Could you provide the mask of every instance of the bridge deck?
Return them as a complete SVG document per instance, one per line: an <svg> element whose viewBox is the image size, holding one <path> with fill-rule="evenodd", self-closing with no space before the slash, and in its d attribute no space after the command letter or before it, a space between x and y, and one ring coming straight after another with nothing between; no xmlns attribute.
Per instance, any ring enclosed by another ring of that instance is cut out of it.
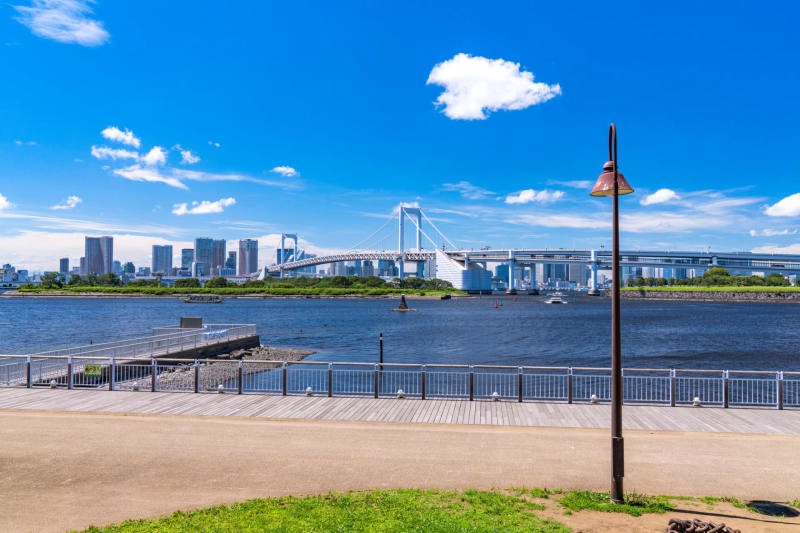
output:
<svg viewBox="0 0 800 533"><path fill-rule="evenodd" d="M126 392L8 388L0 390L0 409L49 410L88 412L134 413L253 417L267 419L303 419L419 423L584 428L608 428L610 421L610 405L499 402L455 400L379 399L355 397L320 397L256 395ZM624 407L624 424L626 429L674 431L800 435L800 410L787 410L700 408L628 405Z"/></svg>

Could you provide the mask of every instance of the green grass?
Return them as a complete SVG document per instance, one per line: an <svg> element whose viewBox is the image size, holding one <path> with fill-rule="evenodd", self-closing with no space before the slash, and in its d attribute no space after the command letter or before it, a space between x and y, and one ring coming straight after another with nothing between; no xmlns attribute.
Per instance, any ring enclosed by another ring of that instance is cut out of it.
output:
<svg viewBox="0 0 800 533"><path fill-rule="evenodd" d="M85 531L93 533L112 532L174 533L179 532L252 532L273 531L288 532L480 532L484 531L566 533L570 529L555 521L538 518L533 512L544 508L522 497L496 492L469 490L458 492L413 490L386 490L304 497L289 497L253 500L228 506L219 506L187 513L179 512L161 519L128 521L103 528L92 527Z"/></svg>
<svg viewBox="0 0 800 533"><path fill-rule="evenodd" d="M800 499L798 499L788 502L788 506L789 505L796 508L800 508Z"/></svg>
<svg viewBox="0 0 800 533"><path fill-rule="evenodd" d="M707 504L707 505L712 506L717 503L724 502L729 503L737 508L744 509L748 508L745 502L737 498L729 497L710 497L709 496L696 498L700 501Z"/></svg>
<svg viewBox="0 0 800 533"><path fill-rule="evenodd" d="M632 292L642 291L655 292L771 292L775 293L800 292L800 287L796 286L693 286L677 285L675 286L637 287L625 287L620 290Z"/></svg>
<svg viewBox="0 0 800 533"><path fill-rule="evenodd" d="M675 508L674 504L666 497L660 496L649 496L632 493L625 496L625 503L619 504L610 502L610 494L606 492L578 491L567 492L558 502L570 511L592 510L596 511L625 513L634 516L640 516L647 513L655 513L662 514Z"/></svg>
<svg viewBox="0 0 800 533"><path fill-rule="evenodd" d="M453 289L449 290L378 288L307 287L237 287L201 288L153 287L121 286L92 286L90 287L64 287L60 289L28 288L23 287L18 290L23 293L44 294L83 294L87 293L128 295L132 294L161 296L195 294L212 294L233 296L250 295L298 296L381 296L405 294L411 296L440 296L446 294L466 294L461 291Z"/></svg>

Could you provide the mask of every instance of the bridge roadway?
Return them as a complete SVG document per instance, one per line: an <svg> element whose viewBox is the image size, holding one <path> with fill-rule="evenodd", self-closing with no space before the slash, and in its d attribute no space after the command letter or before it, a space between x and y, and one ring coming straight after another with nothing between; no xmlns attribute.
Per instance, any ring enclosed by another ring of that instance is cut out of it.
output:
<svg viewBox="0 0 800 533"><path fill-rule="evenodd" d="M733 252L642 251L620 251L621 266L675 268L706 268L717 266L736 271L776 272L785 274L800 272L800 255ZM455 250L442 252L458 261L503 263L512 260L518 265L579 263L596 266L601 269L609 269L611 264L611 250L527 249L491 249L487 250ZM378 251L360 250L300 260L267 267L270 274L278 274L281 270L290 271L305 267L344 261L367 260L385 260L396 261L403 257L405 261L432 261L435 257L435 252L422 250L390 251Z"/></svg>

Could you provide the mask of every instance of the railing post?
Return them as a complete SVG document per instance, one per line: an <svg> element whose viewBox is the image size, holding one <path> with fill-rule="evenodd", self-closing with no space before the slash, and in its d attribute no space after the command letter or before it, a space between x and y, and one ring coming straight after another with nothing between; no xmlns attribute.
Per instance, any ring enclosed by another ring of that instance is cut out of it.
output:
<svg viewBox="0 0 800 533"><path fill-rule="evenodd" d="M157 362L155 358L151 358L151 392L157 392L158 388L157 387L158 375Z"/></svg>
<svg viewBox="0 0 800 533"><path fill-rule="evenodd" d="M243 361L239 360L238 364L237 375L237 393L242 395L243 391L243 375L244 377L243 368Z"/></svg>
<svg viewBox="0 0 800 533"><path fill-rule="evenodd" d="M374 398L378 399L379 395L379 386L380 374L379 365L376 365L374 369Z"/></svg>
<svg viewBox="0 0 800 533"><path fill-rule="evenodd" d="M333 374L332 363L328 363L327 380L328 384L327 389L328 397L332 397L333 391Z"/></svg>
<svg viewBox="0 0 800 533"><path fill-rule="evenodd" d="M69 355L67 364L68 384L68 389L72 390L74 386L73 379L73 369L72 356L70 356Z"/></svg>
<svg viewBox="0 0 800 533"><path fill-rule="evenodd" d="M729 405L729 371L725 370L723 372L723 407L728 409Z"/></svg>
<svg viewBox="0 0 800 533"><path fill-rule="evenodd" d="M471 364L469 367L469 400L472 401L474 400L474 368Z"/></svg>
<svg viewBox="0 0 800 533"><path fill-rule="evenodd" d="M32 388L32 374L31 357L29 354L26 358L26 385L28 389Z"/></svg>
<svg viewBox="0 0 800 533"><path fill-rule="evenodd" d="M199 392L200 378L200 366L198 360L195 360L194 365L194 392L197 393Z"/></svg>
<svg viewBox="0 0 800 533"><path fill-rule="evenodd" d="M776 408L781 411L784 407L784 378L783 371L779 371L776 376L777 382L776 387L777 397Z"/></svg>
<svg viewBox="0 0 800 533"><path fill-rule="evenodd" d="M287 395L287 366L288 366L286 362L283 362L282 371L282 395L285 396Z"/></svg>
<svg viewBox="0 0 800 533"><path fill-rule="evenodd" d="M519 366L518 371L518 402L522 403L523 399L523 368Z"/></svg>
<svg viewBox="0 0 800 533"><path fill-rule="evenodd" d="M422 364L421 371L421 399L424 400L426 399L426 366Z"/></svg>
<svg viewBox="0 0 800 533"><path fill-rule="evenodd" d="M573 368L569 367L567 371L567 376L568 380L567 383L567 399L569 405L573 403L574 392L573 386L574 388L573 379Z"/></svg>
<svg viewBox="0 0 800 533"><path fill-rule="evenodd" d="M677 382L676 373L675 369L670 369L670 406L675 408L676 404L676 386Z"/></svg>
<svg viewBox="0 0 800 533"><path fill-rule="evenodd" d="M115 380L116 368L115 359L110 357L109 376L109 391L114 391L114 384Z"/></svg>

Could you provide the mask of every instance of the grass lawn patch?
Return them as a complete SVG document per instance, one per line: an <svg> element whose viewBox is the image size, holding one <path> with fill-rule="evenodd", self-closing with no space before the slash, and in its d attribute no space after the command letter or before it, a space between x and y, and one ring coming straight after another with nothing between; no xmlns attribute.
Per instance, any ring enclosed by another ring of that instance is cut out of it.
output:
<svg viewBox="0 0 800 533"><path fill-rule="evenodd" d="M596 511L624 513L634 516L640 516L647 513L657 513L661 514L674 509L675 505L664 496L649 496L632 493L625 495L625 502L620 504L610 502L610 493L606 492L578 491L570 491L559 499L559 503L570 511L592 510Z"/></svg>
<svg viewBox="0 0 800 533"><path fill-rule="evenodd" d="M367 531L372 532L475 532L484 531L566 533L570 529L556 521L539 518L534 512L543 508L521 496L487 491L445 491L409 489L405 490L385 490L303 497L289 497L253 500L228 506L218 506L186 513L178 512L161 519L128 521L102 528L92 527L85 531L91 533L113 533L145 532L149 533L198 532L253 532L270 531L293 532Z"/></svg>

